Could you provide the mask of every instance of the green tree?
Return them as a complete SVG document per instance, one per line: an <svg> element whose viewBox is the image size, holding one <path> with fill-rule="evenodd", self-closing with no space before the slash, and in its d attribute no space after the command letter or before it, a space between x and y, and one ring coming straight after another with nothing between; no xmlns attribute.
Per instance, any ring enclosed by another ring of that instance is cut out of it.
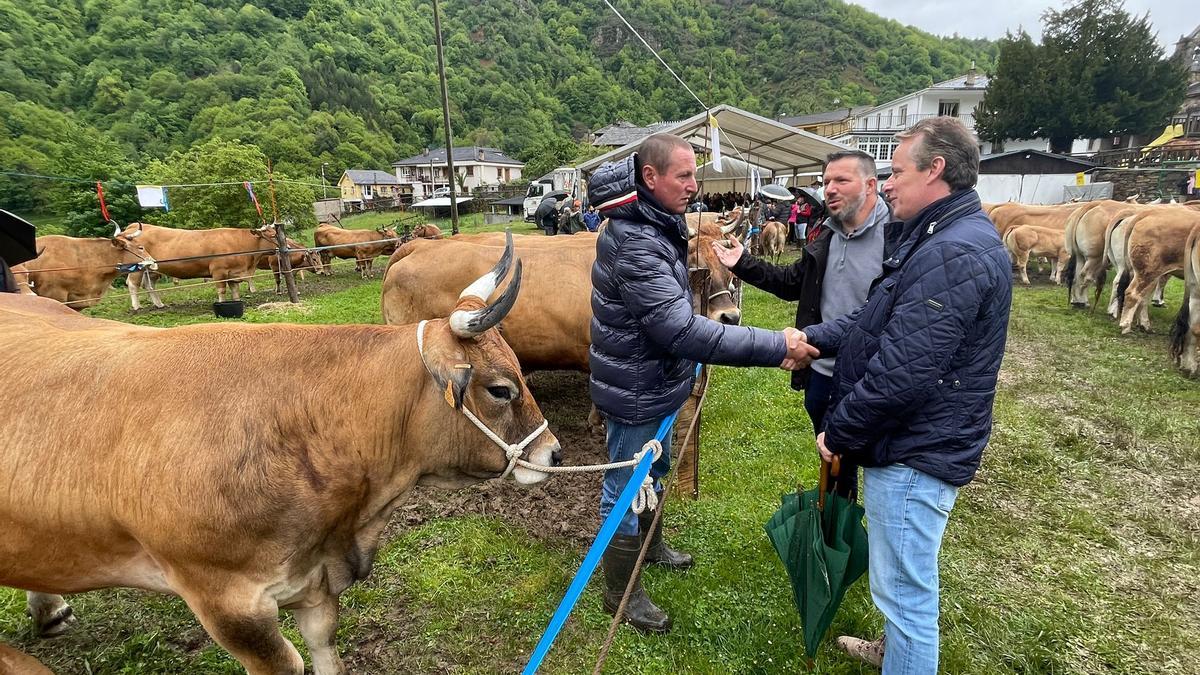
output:
<svg viewBox="0 0 1200 675"><path fill-rule="evenodd" d="M215 139L196 146L184 153L176 152L166 159L151 163L146 171L148 183L182 185L208 183L232 183L207 187L168 188L171 210L161 218L165 225L190 229L204 229L216 227L253 227L262 222L241 182L250 180L263 211L263 218L269 223L272 219L266 157L258 147L238 141L227 141ZM311 187L288 182L288 176L276 172L275 198L280 218L301 227L316 224L312 208L315 194Z"/></svg>
<svg viewBox="0 0 1200 675"><path fill-rule="evenodd" d="M1122 0L1082 0L1061 11L1049 10L1044 17L1043 45L1037 47L1024 32L1002 40L998 69L983 100L984 113L979 120L980 136L992 139L1048 137L1053 151L1069 152L1073 138L1149 132L1165 124L1182 101L1187 76L1179 66L1165 59L1146 15L1135 18L1124 10Z"/></svg>

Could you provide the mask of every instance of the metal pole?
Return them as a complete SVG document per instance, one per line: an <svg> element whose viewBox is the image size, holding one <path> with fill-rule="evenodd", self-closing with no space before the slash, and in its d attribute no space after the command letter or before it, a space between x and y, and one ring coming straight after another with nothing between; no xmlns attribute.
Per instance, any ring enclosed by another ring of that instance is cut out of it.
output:
<svg viewBox="0 0 1200 675"><path fill-rule="evenodd" d="M327 189L325 173L325 167L328 163L321 163L321 178L323 190L323 199L327 199Z"/></svg>
<svg viewBox="0 0 1200 675"><path fill-rule="evenodd" d="M436 38L436 49L443 111L448 178L450 207L453 234L459 234L459 226L453 158L453 144L450 120L447 83L445 69L442 36L440 24L440 12L438 0L433 0L434 22Z"/></svg>

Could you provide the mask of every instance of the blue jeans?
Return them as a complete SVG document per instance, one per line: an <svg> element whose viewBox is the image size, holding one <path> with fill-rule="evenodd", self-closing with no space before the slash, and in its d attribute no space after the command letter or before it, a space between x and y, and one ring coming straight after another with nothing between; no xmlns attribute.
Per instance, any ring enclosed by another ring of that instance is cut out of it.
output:
<svg viewBox="0 0 1200 675"><path fill-rule="evenodd" d="M939 651L939 592L938 555L944 531L957 494L957 487L899 463L878 468L864 468L864 503L868 528L870 589L874 603L885 617L885 642L884 675L933 675L937 674Z"/></svg>
<svg viewBox="0 0 1200 675"><path fill-rule="evenodd" d="M626 425L606 419L606 439L610 462L629 460L641 449L645 443L654 437L661 423L661 419L638 425ZM600 515L602 520L607 518L632 475L634 466L605 471L600 502ZM670 468L671 434L669 429L662 444L663 452L658 461L652 464L650 474L654 479L656 491L661 493L662 489L659 479L667 474ZM631 536L639 534L638 516L630 509L623 517L617 529L617 534Z"/></svg>
<svg viewBox="0 0 1200 675"><path fill-rule="evenodd" d="M833 378L811 369L804 393L804 406L813 426L814 434L819 435L823 430L823 422L830 405L833 392Z"/></svg>

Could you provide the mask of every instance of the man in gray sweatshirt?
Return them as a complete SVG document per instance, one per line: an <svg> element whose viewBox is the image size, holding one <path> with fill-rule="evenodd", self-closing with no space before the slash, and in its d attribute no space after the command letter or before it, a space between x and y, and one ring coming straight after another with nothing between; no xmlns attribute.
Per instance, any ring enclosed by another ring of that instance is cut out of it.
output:
<svg viewBox="0 0 1200 675"><path fill-rule="evenodd" d="M729 248L713 243L719 261L747 283L776 295L782 299L798 302L796 321L800 327L838 318L852 312L865 302L870 286L882 271L885 225L891 218L888 204L879 197L875 163L871 155L853 149L828 155L824 175L825 200L830 217L822 224L824 230L793 264L776 266L750 255L735 240ZM816 433L820 433L832 393L833 358L815 360L809 369L794 372L792 388L805 391L805 407Z"/></svg>

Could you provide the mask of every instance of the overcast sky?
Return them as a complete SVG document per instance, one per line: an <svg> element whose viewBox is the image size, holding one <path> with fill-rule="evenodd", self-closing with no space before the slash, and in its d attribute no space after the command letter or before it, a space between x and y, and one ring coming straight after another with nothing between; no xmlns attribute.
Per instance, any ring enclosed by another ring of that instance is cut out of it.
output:
<svg viewBox="0 0 1200 675"><path fill-rule="evenodd" d="M1040 15L1049 7L1061 8L1065 4L1054 0L921 0L917 2L898 2L894 0L849 0L873 12L937 35L950 35L956 33L964 37L1000 38L1008 31L1022 27L1037 40L1041 33ZM1181 35L1189 33L1200 24L1200 12L1196 0L1125 0L1125 10L1138 16L1148 11L1152 25L1168 56L1173 52L1175 43Z"/></svg>

